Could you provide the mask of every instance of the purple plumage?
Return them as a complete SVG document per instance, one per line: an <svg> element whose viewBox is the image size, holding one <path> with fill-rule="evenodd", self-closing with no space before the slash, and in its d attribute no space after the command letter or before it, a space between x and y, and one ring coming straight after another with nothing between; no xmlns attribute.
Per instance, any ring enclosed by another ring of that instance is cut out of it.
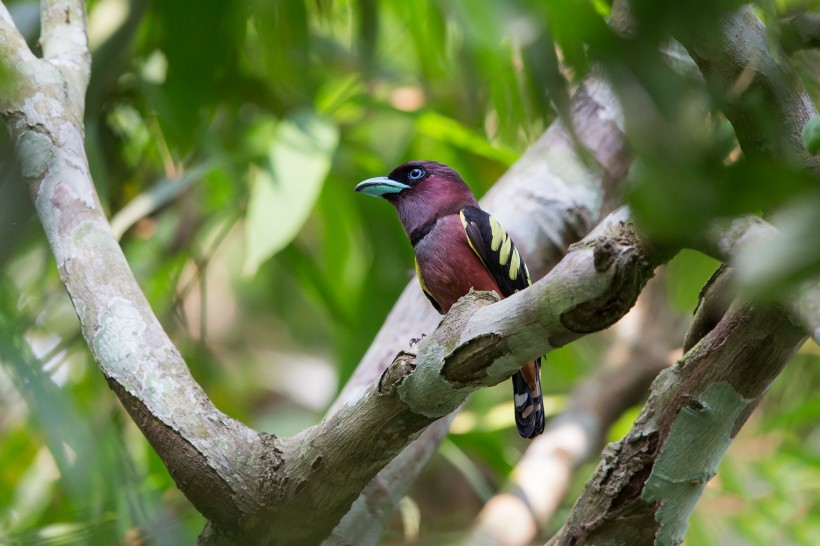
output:
<svg viewBox="0 0 820 546"><path fill-rule="evenodd" d="M442 314L446 314L454 303L472 289L502 293L497 284L478 256L469 245L458 213L441 217L427 235L416 244L414 248L419 267L420 275L424 285L439 307Z"/></svg>
<svg viewBox="0 0 820 546"><path fill-rule="evenodd" d="M357 191L384 198L395 206L401 223L414 248L420 284L429 300L440 313L447 313L452 305L472 289L494 291L503 298L531 284L529 274L514 245L498 222L480 208L471 191L456 172L446 165L429 161L413 161L396 167L388 176L369 179L356 186ZM516 424L521 437L532 438L543 432L544 413L540 381L540 358L525 366L512 377L514 394Z"/></svg>

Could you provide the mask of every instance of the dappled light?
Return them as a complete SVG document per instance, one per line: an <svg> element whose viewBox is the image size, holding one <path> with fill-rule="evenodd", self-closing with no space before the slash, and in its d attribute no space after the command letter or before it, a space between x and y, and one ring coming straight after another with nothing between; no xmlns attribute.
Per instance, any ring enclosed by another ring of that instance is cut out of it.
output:
<svg viewBox="0 0 820 546"><path fill-rule="evenodd" d="M601 543L628 535L626 521L668 543L814 545L820 535L820 287L820 117L820 20L813 2L672 1L662 9L652 1L238 0L43 0L16 0L0 2L0 111L9 130L0 136L0 544L315 544L565 544ZM534 284L498 303L485 292L459 300L442 324L415 279L413 248L391 206L353 192L355 185L413 159L441 162L459 173L484 208L503 224ZM535 441L518 437L508 377L540 354L546 429Z"/></svg>

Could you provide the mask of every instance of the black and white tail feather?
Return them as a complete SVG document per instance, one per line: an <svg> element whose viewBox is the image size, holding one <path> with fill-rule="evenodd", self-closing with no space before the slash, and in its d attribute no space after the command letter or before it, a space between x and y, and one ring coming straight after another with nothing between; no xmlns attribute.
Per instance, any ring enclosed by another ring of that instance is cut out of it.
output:
<svg viewBox="0 0 820 546"><path fill-rule="evenodd" d="M515 409L514 407L516 427L521 437L531 439L542 433L545 425L545 419L542 394L540 389L540 371L541 357L535 360L536 377L539 377L536 384L536 393L532 390L520 371L515 373L512 377Z"/></svg>
<svg viewBox="0 0 820 546"><path fill-rule="evenodd" d="M507 297L530 286L532 282L527 268L510 238L496 219L478 207L466 207L460 211L460 217L471 247L481 259L501 290L502 296ZM543 400L540 382L540 373L541 357L534 361L535 374L528 382L521 371L515 373L512 377L514 396L516 426L521 437L533 438L543 432L545 424Z"/></svg>

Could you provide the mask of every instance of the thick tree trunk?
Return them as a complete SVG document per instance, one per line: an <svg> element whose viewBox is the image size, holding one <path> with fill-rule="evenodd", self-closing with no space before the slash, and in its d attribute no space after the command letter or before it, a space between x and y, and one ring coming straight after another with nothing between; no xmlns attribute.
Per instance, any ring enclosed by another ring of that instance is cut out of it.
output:
<svg viewBox="0 0 820 546"><path fill-rule="evenodd" d="M683 334L684 322L668 303L666 276L662 273L651 280L628 315L604 334L611 332L610 343L601 366L572 391L566 409L550 421L543 435L533 440L511 474L510 482L484 506L472 531L463 542L464 546L526 546L533 543L540 529L545 527L564 500L576 471L581 465L599 454L611 426L627 410L645 400L652 382L658 373L672 364Z"/></svg>
<svg viewBox="0 0 820 546"><path fill-rule="evenodd" d="M653 386L651 396L628 436L605 449L601 463L576 504L564 528L550 541L549 545L612 544L678 544L683 541L688 519L706 484L714 475L727 448L773 381L806 337L781 308L762 308L741 304L731 309L718 325L672 368L661 373Z"/></svg>
<svg viewBox="0 0 820 546"><path fill-rule="evenodd" d="M506 380L522 363L615 322L631 307L655 267L677 250L652 246L633 226L625 209L610 215L531 288L502 301L487 293L475 293L459 301L434 332L432 315L416 317L430 326L416 353L395 353L395 346L383 345L372 357L376 363L359 373L344 403L318 425L283 440L253 430L218 411L191 376L181 356L159 324L137 284L103 214L89 172L83 144L83 99L90 71L83 4L80 0L43 0L42 59L34 56L0 3L0 111L14 139L18 160L91 352L116 395L162 459L182 492L210 522L202 537L203 543L317 544L327 537L368 483L432 422L455 411L471 391ZM782 310L738 305L671 371L660 376L644 414L627 440L611 449L557 541L588 540L605 535L627 537L627 523L641 521L645 530L634 538L648 538L650 532L668 542L679 540L687 516L730 440L804 335ZM594 173L561 155L570 145L559 140L540 150L546 160L527 162L512 176L523 183L560 173L559 180L575 179L589 188L571 213L541 227L559 257L569 236L580 236L605 207L601 187L623 178L627 165L620 130L606 130L592 147L603 171ZM806 325L818 332L817 308L793 308ZM808 108L785 120L786 142L793 144L793 132ZM802 95L774 90L770 96L800 107ZM512 209L504 223L517 235L524 215ZM528 259L540 246L525 236L516 242ZM726 56L699 49L709 64L706 77ZM589 117L618 126L605 108ZM538 190L524 194L526 206L537 207ZM546 271L551 259L534 261ZM810 169L813 160L800 157Z"/></svg>

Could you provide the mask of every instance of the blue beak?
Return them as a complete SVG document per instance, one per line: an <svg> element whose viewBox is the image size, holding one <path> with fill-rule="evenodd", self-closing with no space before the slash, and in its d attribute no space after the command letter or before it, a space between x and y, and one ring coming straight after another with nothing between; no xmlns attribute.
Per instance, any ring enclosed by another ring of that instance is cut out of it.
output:
<svg viewBox="0 0 820 546"><path fill-rule="evenodd" d="M410 186L385 177L376 177L362 181L355 187L355 191L378 197L383 197L389 194L395 194L412 187Z"/></svg>

